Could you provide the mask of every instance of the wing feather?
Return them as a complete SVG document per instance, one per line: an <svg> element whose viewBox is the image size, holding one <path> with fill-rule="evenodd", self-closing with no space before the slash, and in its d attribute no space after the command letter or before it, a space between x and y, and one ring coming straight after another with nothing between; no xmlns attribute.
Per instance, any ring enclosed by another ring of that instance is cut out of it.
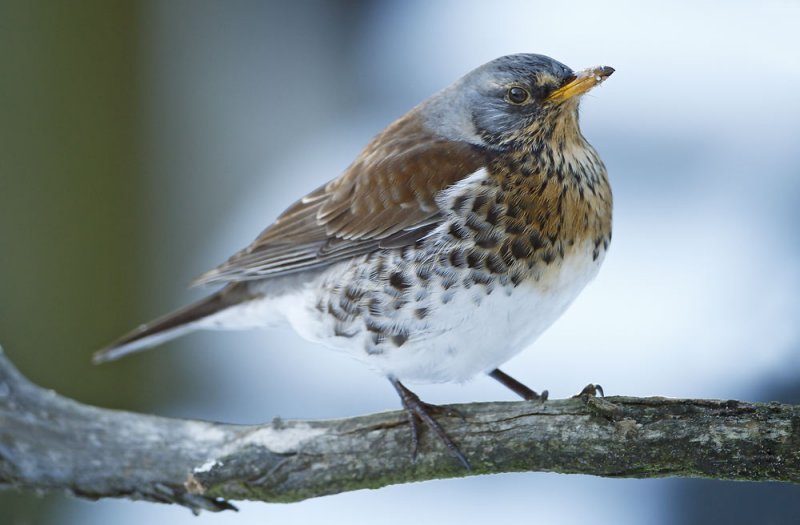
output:
<svg viewBox="0 0 800 525"><path fill-rule="evenodd" d="M427 131L413 110L375 137L342 175L308 194L287 209L245 249L235 254L220 266L198 278L196 284L247 280L278 276L298 271L322 267L385 247L397 247L413 244L429 233L442 218L435 196L449 186L468 176L486 164L485 154L479 146L441 138Z"/></svg>

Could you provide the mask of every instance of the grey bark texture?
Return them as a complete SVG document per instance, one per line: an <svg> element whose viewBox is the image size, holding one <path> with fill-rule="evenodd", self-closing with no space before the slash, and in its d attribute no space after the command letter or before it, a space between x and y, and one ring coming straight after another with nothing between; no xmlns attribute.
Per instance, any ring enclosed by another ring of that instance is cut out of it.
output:
<svg viewBox="0 0 800 525"><path fill-rule="evenodd" d="M800 406L729 401L618 397L600 398L588 397L540 402L494 402L452 406L461 416L440 415L438 419L475 468L468 473L429 432L424 433L415 462L410 455L410 432L406 415L400 411L329 421L276 421L263 425L238 425L174 419L87 406L29 383L0 352L0 488L45 491L67 491L84 498L118 497L180 504L195 511L232 509L229 499L289 502L353 490L414 481L516 471L542 471L614 477L654 477L675 476L800 483Z"/></svg>

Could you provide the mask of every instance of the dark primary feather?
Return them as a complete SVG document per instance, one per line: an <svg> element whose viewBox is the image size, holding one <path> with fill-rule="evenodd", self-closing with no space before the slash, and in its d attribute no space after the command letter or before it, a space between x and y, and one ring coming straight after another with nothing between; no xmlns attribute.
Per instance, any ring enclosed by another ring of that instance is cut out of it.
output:
<svg viewBox="0 0 800 525"><path fill-rule="evenodd" d="M114 360L127 354L138 350L142 350L178 336L189 330L192 324L201 321L205 318L235 305L254 298L245 285L238 283L230 283L219 291L192 304L138 327L94 354L93 360L95 364Z"/></svg>
<svg viewBox="0 0 800 525"><path fill-rule="evenodd" d="M435 136L421 123L416 111L412 111L375 137L348 169L339 177L302 198L289 208L249 246L218 267L199 278L197 284L248 280L277 276L324 266L373 251L381 247L397 247L412 244L429 232L438 222L440 214L435 198L439 192L476 171L485 164L484 155L477 146Z"/></svg>

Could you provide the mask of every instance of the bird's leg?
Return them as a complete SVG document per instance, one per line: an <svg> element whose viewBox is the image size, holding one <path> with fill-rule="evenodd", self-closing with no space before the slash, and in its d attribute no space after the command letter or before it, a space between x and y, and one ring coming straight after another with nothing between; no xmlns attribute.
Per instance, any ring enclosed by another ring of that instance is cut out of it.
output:
<svg viewBox="0 0 800 525"><path fill-rule="evenodd" d="M431 413L440 409L440 407L422 402L419 397L408 389L392 376L388 378L400 396L402 404L407 414L412 434L412 458L416 459L419 442L419 423L420 421L434 431L450 452L467 470L472 470L470 463L452 440L446 433L440 424L432 417Z"/></svg>
<svg viewBox="0 0 800 525"><path fill-rule="evenodd" d="M546 390L539 394L525 385L498 369L497 368L487 374L508 388L521 397L526 400L538 400L545 401L548 397L548 391Z"/></svg>

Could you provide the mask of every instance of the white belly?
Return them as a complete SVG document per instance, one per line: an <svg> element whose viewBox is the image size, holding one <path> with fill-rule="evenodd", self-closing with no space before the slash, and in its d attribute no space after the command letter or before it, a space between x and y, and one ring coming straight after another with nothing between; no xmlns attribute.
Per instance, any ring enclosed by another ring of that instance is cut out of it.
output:
<svg viewBox="0 0 800 525"><path fill-rule="evenodd" d="M333 337L329 319L323 318L309 306L315 297L309 291L305 300L307 308L289 308L285 310L287 320L298 333L305 338L348 353L383 374L411 383L429 383L467 380L480 373L493 370L527 347L561 315L598 271L603 255L592 261L591 249L579 248L568 254L560 267L548 268L537 282L525 281L516 286L496 287L489 295L477 287L457 289L448 304L441 304L435 295L431 297L432 304L437 305L423 323L406 320L414 328L403 345L375 355L364 351L369 332L347 337Z"/></svg>
<svg viewBox="0 0 800 525"><path fill-rule="evenodd" d="M441 307L433 323L449 327L416 342L410 348L377 356L371 364L385 373L409 382L432 382L465 381L480 373L493 370L532 344L566 309L590 280L596 275L600 261L591 261L591 254L569 259L555 276L546 276L538 283L524 282L515 288L494 290L491 295L484 296L479 305L471 303L471 290L460 290L466 297L462 302L457 295L450 304Z"/></svg>

